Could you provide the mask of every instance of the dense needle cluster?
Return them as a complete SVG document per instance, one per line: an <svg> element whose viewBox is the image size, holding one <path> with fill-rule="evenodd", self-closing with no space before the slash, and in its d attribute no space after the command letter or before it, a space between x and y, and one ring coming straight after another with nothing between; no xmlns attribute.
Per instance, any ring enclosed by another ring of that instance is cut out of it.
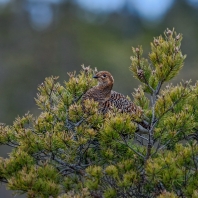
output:
<svg viewBox="0 0 198 198"><path fill-rule="evenodd" d="M0 145L6 145L13 149L7 158L0 157L0 183L7 183L7 188L21 194L25 193L27 197L42 198L56 197L61 198L129 198L133 197L138 198L142 197L149 198L198 198L198 81L193 85L188 81L175 85L162 86L177 75L184 63L185 57L180 50L182 35L167 29L162 36L156 37L151 44L151 50L147 58L143 58L143 50L141 46L132 49L130 72L142 83L133 94L133 102L122 94L112 91L114 80L110 72L100 71L94 77L98 83L92 78L93 70L88 67L82 66L83 70L78 74L74 72L69 73L69 80L62 85L57 81L58 77L48 77L38 88L36 102L41 111L37 118L28 113L21 117L17 117L11 126L0 123Z"/></svg>

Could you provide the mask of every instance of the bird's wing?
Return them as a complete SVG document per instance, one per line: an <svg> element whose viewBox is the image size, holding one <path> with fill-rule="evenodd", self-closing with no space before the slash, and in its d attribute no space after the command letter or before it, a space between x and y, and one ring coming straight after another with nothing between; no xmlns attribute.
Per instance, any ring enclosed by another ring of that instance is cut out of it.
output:
<svg viewBox="0 0 198 198"><path fill-rule="evenodd" d="M87 91L82 97L82 100L80 101L85 102L83 101L88 99L90 100L93 99L95 101L100 103L101 101L101 94L97 88L95 87L93 87Z"/></svg>
<svg viewBox="0 0 198 198"><path fill-rule="evenodd" d="M123 94L113 91L111 91L110 103L122 112L129 113L134 113L136 112L138 107L132 102L126 98Z"/></svg>

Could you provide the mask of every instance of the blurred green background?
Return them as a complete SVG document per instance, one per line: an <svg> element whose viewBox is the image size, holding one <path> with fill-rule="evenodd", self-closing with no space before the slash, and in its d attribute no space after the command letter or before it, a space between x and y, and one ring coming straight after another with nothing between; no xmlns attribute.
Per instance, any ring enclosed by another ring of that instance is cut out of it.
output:
<svg viewBox="0 0 198 198"><path fill-rule="evenodd" d="M130 64L131 48L139 45L143 46L145 58L148 54L150 49L150 43L154 37L158 36L164 32L166 28L172 29L173 27L179 33L183 33L182 52L187 55L184 67L179 75L173 80L173 84L183 80L192 79L194 83L198 77L198 57L197 53L198 45L198 0L94 0L0 0L0 123L11 124L18 115L21 116L29 111L36 116L40 113L35 104L34 99L36 96L38 84L43 82L45 77L52 76L60 76L59 81L62 83L68 79L67 72L76 70L77 72L81 69L81 65L95 67L99 70L108 70L113 74L115 81L114 90L130 96L133 91L138 85L138 81L134 79L129 69ZM12 193L5 190L5 185L0 188L0 198L7 198L12 197ZM4 146L0 146L0 155L5 157L10 150Z"/></svg>

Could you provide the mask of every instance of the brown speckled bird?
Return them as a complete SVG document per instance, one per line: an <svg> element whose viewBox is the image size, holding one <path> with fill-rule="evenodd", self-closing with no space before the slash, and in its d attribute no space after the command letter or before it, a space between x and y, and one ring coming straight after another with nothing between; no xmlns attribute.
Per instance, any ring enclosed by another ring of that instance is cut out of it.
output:
<svg viewBox="0 0 198 198"><path fill-rule="evenodd" d="M93 100L98 102L100 110L99 111L105 114L106 113L110 110L113 106L117 108L119 111L129 113L134 113L138 110L141 111L141 108L136 106L135 104L130 101L123 95L119 93L112 90L113 84L114 84L114 80L112 76L109 72L105 71L100 71L94 76L92 77L95 78L98 80L98 84L87 91L82 97L82 102L87 99L93 99Z"/></svg>

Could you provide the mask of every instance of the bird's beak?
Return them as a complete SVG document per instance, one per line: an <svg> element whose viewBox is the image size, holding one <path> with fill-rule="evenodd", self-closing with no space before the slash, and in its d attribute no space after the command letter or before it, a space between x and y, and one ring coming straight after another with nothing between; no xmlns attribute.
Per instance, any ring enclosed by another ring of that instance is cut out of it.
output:
<svg viewBox="0 0 198 198"><path fill-rule="evenodd" d="M98 78L98 76L94 75L93 78Z"/></svg>

